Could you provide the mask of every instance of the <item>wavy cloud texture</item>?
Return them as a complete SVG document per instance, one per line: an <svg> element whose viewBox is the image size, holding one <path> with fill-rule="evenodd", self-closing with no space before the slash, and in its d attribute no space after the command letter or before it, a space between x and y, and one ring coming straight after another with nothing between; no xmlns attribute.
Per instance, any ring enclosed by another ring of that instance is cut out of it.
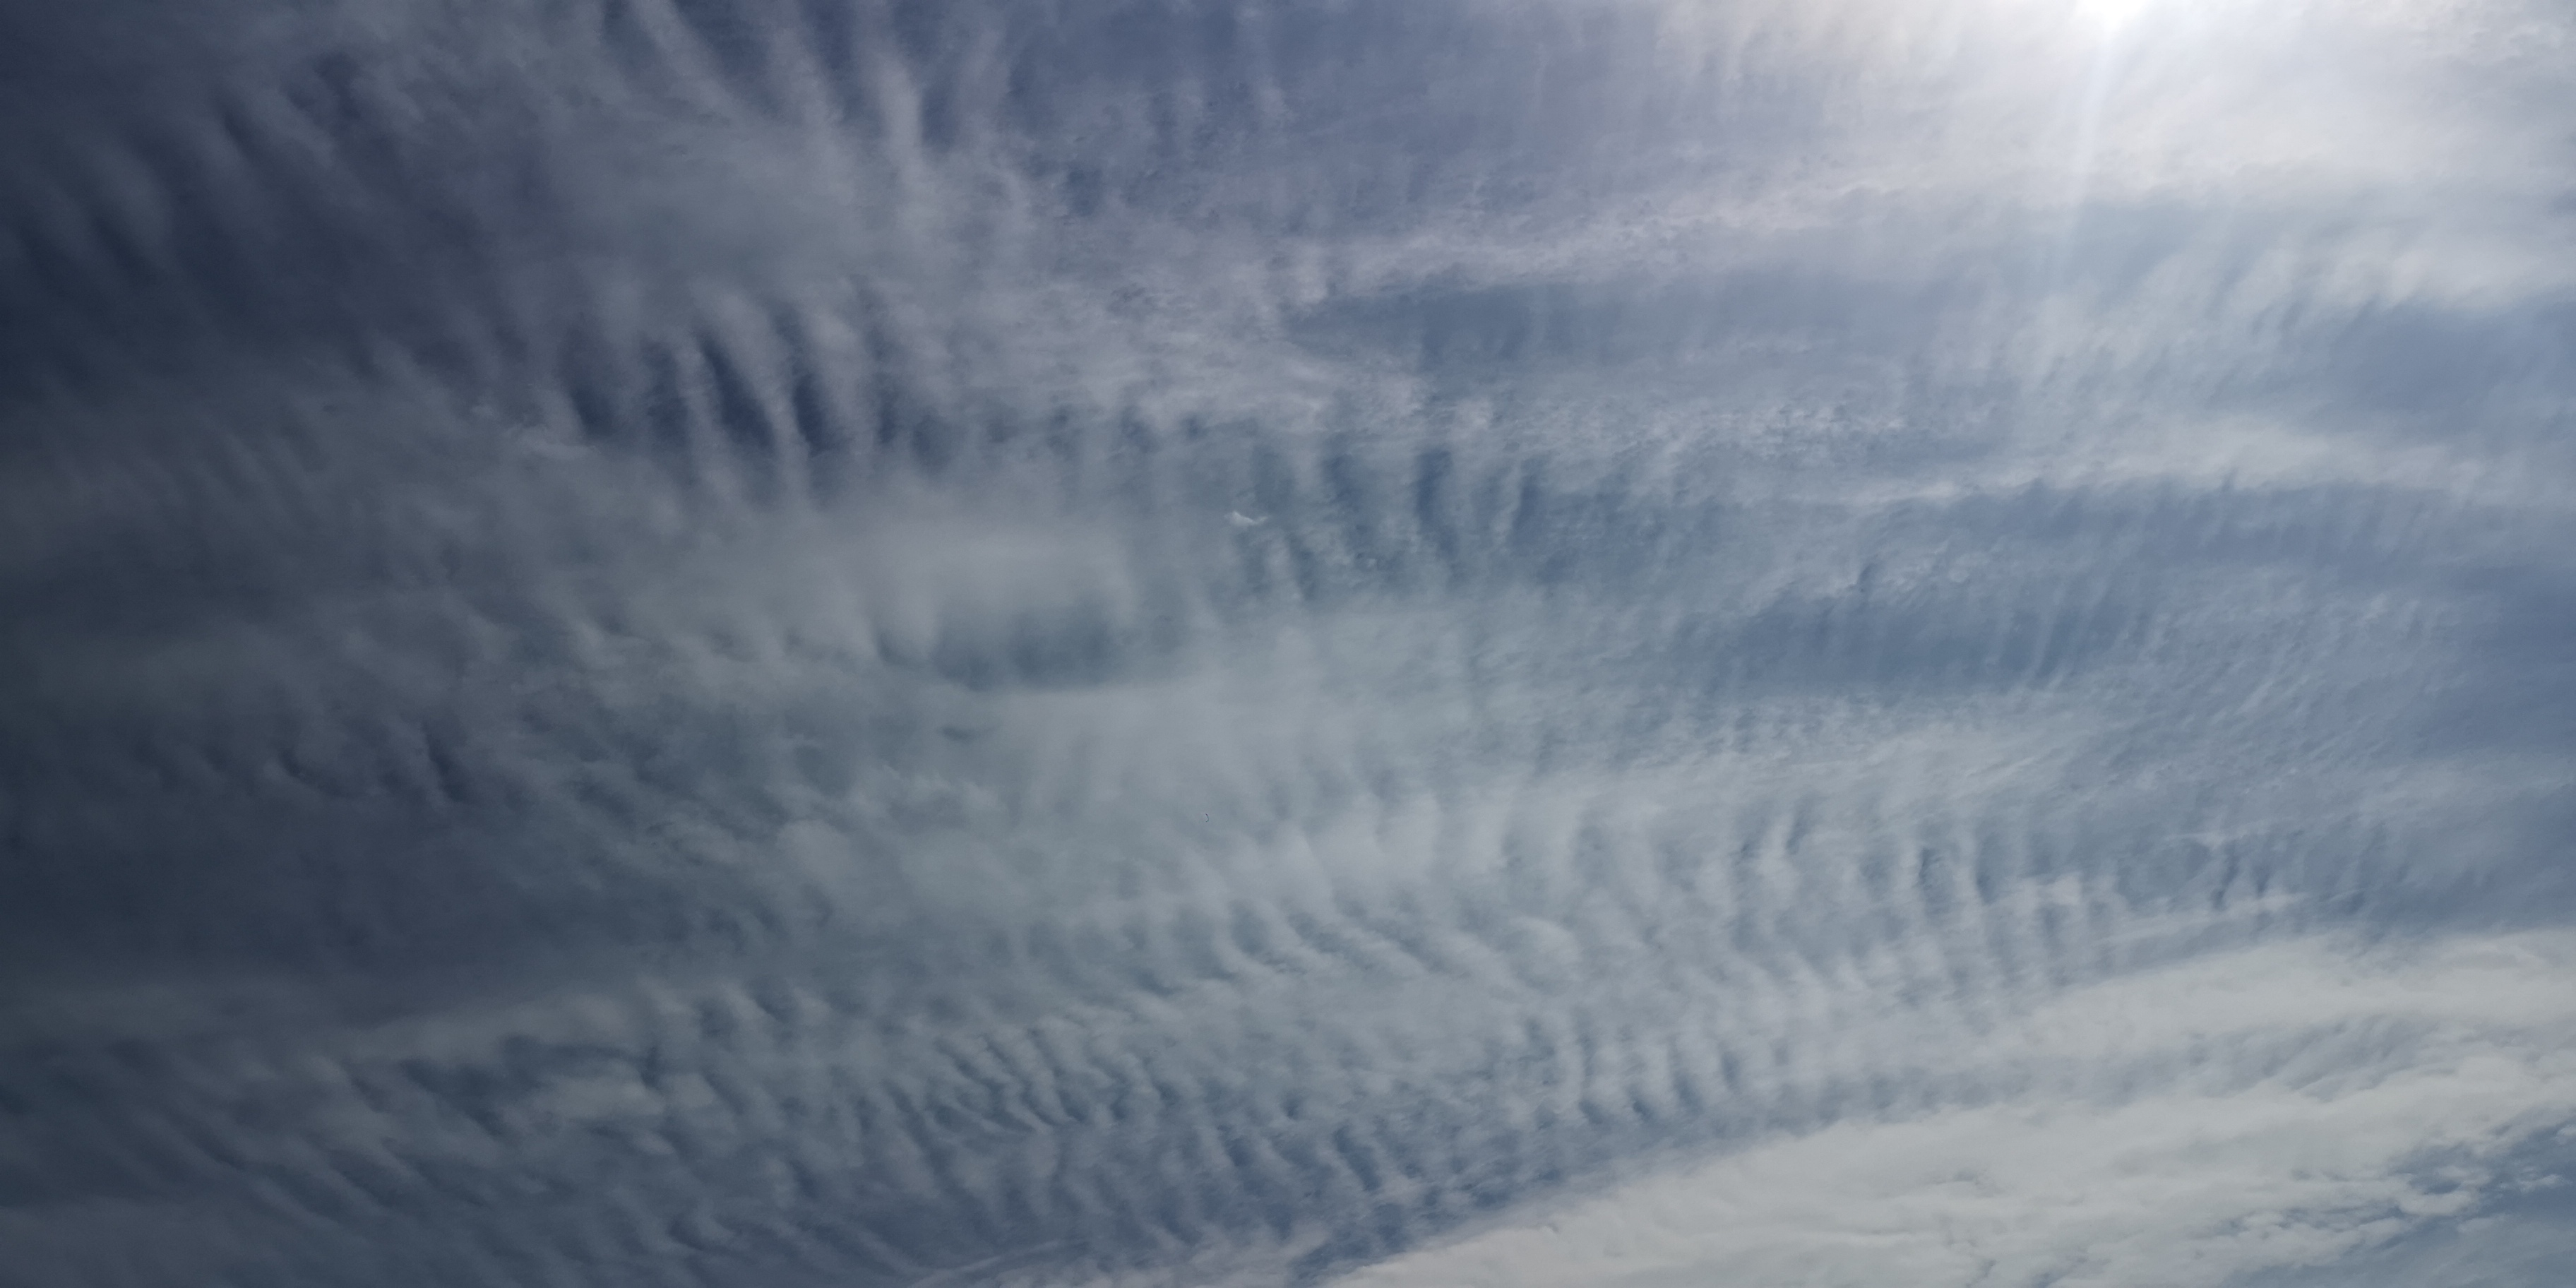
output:
<svg viewBox="0 0 2576 1288"><path fill-rule="evenodd" d="M237 1L179 25L120 2L0 19L0 669L0 1263L28 1284L1318 1285L2546 1283L2570 1242L2576 692L2567 17L2513 0L2257 5L2198 0L943 5L825 0L575 0L491 9L429 0Z"/></svg>

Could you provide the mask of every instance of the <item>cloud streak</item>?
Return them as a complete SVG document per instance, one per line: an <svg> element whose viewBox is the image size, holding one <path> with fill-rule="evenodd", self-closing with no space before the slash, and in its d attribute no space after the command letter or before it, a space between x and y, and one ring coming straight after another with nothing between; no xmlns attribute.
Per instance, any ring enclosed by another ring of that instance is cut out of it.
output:
<svg viewBox="0 0 2576 1288"><path fill-rule="evenodd" d="M1945 1109L1909 1121L1851 1123L1733 1154L1713 1165L1639 1181L1545 1218L1400 1259L1343 1281L1352 1284L1700 1283L1713 1275L1780 1283L2231 1283L2258 1269L2325 1263L2382 1244L2419 1225L2475 1210L2487 1189L2528 1184L2508 1156L2513 1146L2552 1134L2572 1109L2563 1051L2565 943L2553 937L2459 941L2396 956L2311 940L2236 951L2070 994L2029 1017L2027 1029L1980 1052L2046 1090L2001 1105Z"/></svg>
<svg viewBox="0 0 2576 1288"><path fill-rule="evenodd" d="M238 6L199 30L122 45L103 16L23 19L33 131L0 142L1 283L40 306L0 328L5 876L1 876L0 1245L40 1283L1306 1284L1804 1282L2232 1284L2433 1263L2535 1284L2567 1122L2569 780L2566 222L2554 178L2567 29L2535 6L2155 7L2112 34L2053 4L946 7L606 0L482 18L437 5Z"/></svg>

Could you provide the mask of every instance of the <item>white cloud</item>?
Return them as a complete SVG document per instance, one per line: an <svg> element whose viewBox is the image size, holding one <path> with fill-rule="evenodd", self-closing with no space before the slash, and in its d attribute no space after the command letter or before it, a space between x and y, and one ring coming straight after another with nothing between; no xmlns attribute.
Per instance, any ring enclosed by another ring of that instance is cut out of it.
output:
<svg viewBox="0 0 2576 1288"><path fill-rule="evenodd" d="M2555 21L2508 3L2142 6L2115 33L2076 20L2082 0L1243 8L1234 34L1086 24L1090 6L953 11L935 36L828 27L838 4L745 4L776 21L731 48L724 4L566 5L457 83L547 54L475 154L511 155L561 190L492 225L493 300L450 289L384 247L355 328L399 349L419 284L447 364L323 375L310 332L224 334L228 371L112 381L84 411L45 411L41 467L0 485L0 570L50 643L13 674L11 700L68 732L11 833L80 860L47 868L23 916L76 977L0 1018L79 1076L9 1082L40 1135L15 1182L212 1196L214 1210L337 1228L364 1250L313 1272L330 1283L467 1241L570 1275L691 1258L721 1281L1279 1282L1511 1221L1374 1268L1370 1285L1753 1282L2204 1284L2331 1258L2479 1211L2498 1152L2569 1114L2569 948L2553 937L2460 937L2462 906L2543 884L2568 769L2563 700L2501 628L2564 593L2563 372L2537 317L2565 290ZM223 193L372 210L343 167L263 178L191 117L189 147L220 158ZM300 44L234 88L251 134L314 144ZM435 118L444 53L399 40L389 121ZM107 1203L60 1243L208 1223ZM309 1244L245 1219L244 1275Z"/></svg>
<svg viewBox="0 0 2576 1288"><path fill-rule="evenodd" d="M1343 1288L1678 1288L1682 1285L1947 1285L2196 1288L2269 1268L2320 1264L2395 1238L2425 1222L2473 1213L2503 1151L2576 1116L2576 940L2554 935L2465 939L2417 949L2368 950L2324 940L2266 945L2069 993L2017 1028L2032 1042L2021 1058L2072 1057L2090 1072L2178 1063L2184 1074L2129 1096L2043 1094L1896 1121L1859 1121L1752 1147L1691 1169L1625 1182L1592 1199L1347 1276ZM2206 1054L2263 1041L2327 1043L2339 1058L2302 1062L2295 1054L2207 1086Z"/></svg>

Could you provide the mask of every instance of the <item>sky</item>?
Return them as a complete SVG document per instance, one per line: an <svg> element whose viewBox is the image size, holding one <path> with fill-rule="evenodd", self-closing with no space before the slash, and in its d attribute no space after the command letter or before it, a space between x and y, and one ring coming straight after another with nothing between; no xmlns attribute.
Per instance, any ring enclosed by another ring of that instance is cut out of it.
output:
<svg viewBox="0 0 2576 1288"><path fill-rule="evenodd" d="M0 30L0 1283L73 1286L797 1288L2545 1288L2576 1257L2576 17L2552 0L1051 0L222 0L190 7L13 2Z"/></svg>

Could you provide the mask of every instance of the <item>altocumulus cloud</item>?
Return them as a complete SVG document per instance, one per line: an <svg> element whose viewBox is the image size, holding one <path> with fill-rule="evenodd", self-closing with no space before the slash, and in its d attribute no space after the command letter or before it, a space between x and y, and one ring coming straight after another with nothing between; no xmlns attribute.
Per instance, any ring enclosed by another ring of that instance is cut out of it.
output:
<svg viewBox="0 0 2576 1288"><path fill-rule="evenodd" d="M2567 183L2576 27L2557 6L2508 0L2069 0L995 5L763 0L236 2L173 20L126 2L0 16L0 1218L0 1278L29 1284L1480 1285L2543 1285L2576 1255L2576 903L2564 874L2576 767L2576 257Z"/></svg>

